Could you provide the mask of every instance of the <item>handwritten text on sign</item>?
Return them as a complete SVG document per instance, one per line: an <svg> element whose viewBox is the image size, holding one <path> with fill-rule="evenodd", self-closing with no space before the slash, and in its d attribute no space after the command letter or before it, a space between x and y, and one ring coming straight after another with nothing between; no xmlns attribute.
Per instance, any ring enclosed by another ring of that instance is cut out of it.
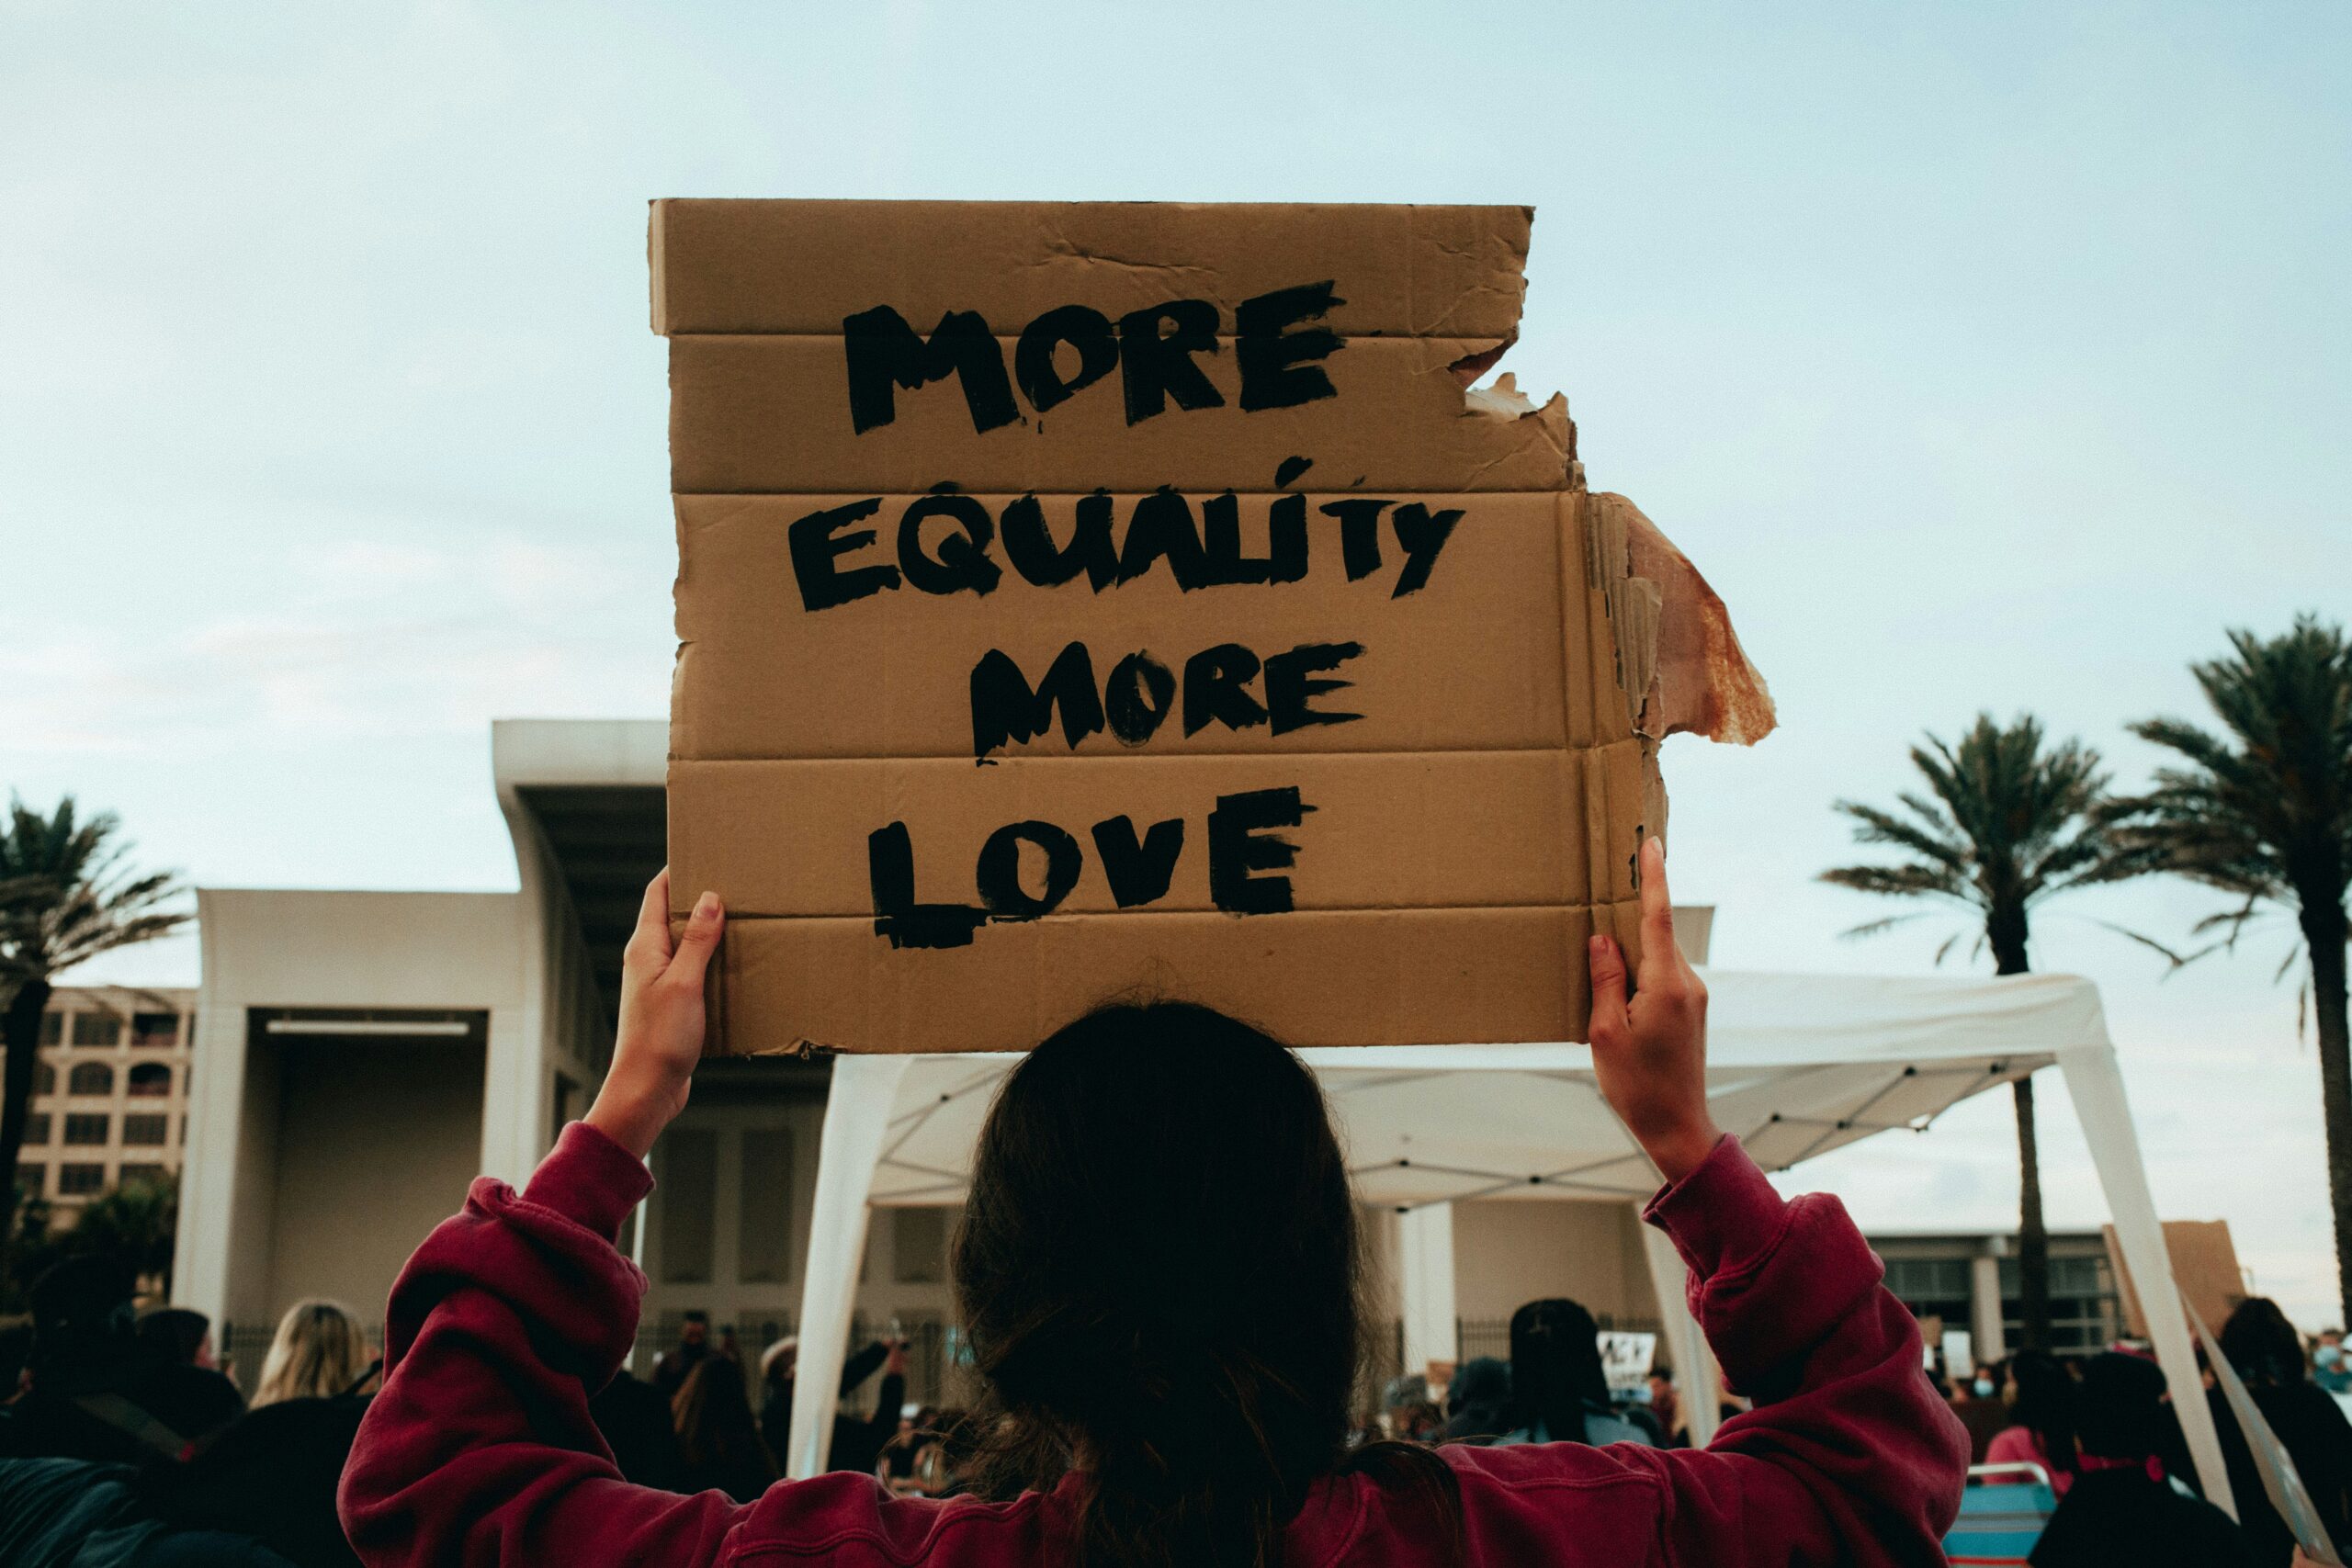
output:
<svg viewBox="0 0 2352 1568"><path fill-rule="evenodd" d="M1271 496L1188 495L1170 486L1123 502L1102 491L1078 499L1069 537L1056 539L1035 494L990 508L946 483L884 515L885 497L865 498L809 513L788 525L788 547L804 610L814 615L885 592L989 595L1010 571L1041 589L1085 582L1097 594L1163 571L1185 593L1219 585L1282 585L1336 570L1352 582L1393 572L1392 599L1425 587L1462 511L1355 495L1319 503L1284 491L1313 466L1296 456L1280 465ZM1206 299L1173 299L1117 319L1075 304L1044 311L1013 340L1009 370L1002 342L978 311L948 311L927 339L888 306L843 320L849 412L859 434L893 423L899 393L954 378L980 433L1020 420L1014 391L1041 414L1118 374L1125 422L1132 426L1169 411L1224 407L1222 313ZM1231 641L1189 652L1174 666L1145 649L1096 651L1074 640L1035 676L1001 649L989 649L968 672L973 752L979 762L1058 729L1069 749L1098 732L1139 748L1172 722L1189 738L1212 726L1278 735L1360 718L1329 704L1352 684L1339 672L1364 649L1352 639L1262 651ZM877 932L902 949L962 946L985 921L1035 919L1055 910L1078 884L1086 853L1074 832L1032 818L1001 825L985 840L975 866L976 904L923 902L917 897L911 831L897 820L868 834L868 869ZM1315 322L1342 302L1326 281L1272 291L1240 302L1232 320L1234 400L1245 412L1291 407L1337 395L1321 365L1344 341ZM1277 835L1315 809L1294 785L1220 795L1206 819L1208 886L1216 907L1237 915L1289 911L1296 846ZM1186 843L1187 821L1175 817L1141 827L1122 814L1087 829L1117 907L1149 905L1166 896ZM1043 862L1042 886L1024 874L1023 846ZM1244 545L1245 506L1251 537L1265 541L1259 554Z"/></svg>

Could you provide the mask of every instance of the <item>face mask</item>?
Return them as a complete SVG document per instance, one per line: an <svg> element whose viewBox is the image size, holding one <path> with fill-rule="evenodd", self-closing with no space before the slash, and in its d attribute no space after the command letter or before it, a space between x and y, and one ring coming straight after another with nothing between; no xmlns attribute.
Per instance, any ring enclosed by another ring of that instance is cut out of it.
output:
<svg viewBox="0 0 2352 1568"><path fill-rule="evenodd" d="M1972 1385L1972 1392L1977 1398L1990 1398L1995 1392L1994 1384L1989 1379L1977 1378Z"/></svg>
<svg viewBox="0 0 2352 1568"><path fill-rule="evenodd" d="M2318 1365L2324 1367L2334 1367L2343 1359L2343 1351L2339 1346L2324 1345L2318 1348L2314 1353L2314 1359Z"/></svg>

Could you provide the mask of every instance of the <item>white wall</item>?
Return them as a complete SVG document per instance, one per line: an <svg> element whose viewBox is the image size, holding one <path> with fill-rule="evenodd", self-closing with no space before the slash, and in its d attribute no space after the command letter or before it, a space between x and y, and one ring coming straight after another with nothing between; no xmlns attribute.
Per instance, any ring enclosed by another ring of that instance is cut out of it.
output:
<svg viewBox="0 0 2352 1568"><path fill-rule="evenodd" d="M252 1321L272 1311L284 1117L284 1048L266 1041L252 1043L249 1010L286 1008L480 1010L489 1014L489 1055L537 1054L523 1018L519 899L515 895L202 889L198 893L204 966L175 1275L175 1298L215 1316ZM492 1129L481 1124L482 1073L468 1086L477 1118L472 1167L485 1169ZM435 1155L416 1163L398 1148L387 1152L387 1182L437 1168ZM369 1135L354 1111L348 1127L304 1126L304 1136ZM448 1117L445 1108L424 1146L444 1148ZM376 1125L397 1131L395 1121L379 1115Z"/></svg>

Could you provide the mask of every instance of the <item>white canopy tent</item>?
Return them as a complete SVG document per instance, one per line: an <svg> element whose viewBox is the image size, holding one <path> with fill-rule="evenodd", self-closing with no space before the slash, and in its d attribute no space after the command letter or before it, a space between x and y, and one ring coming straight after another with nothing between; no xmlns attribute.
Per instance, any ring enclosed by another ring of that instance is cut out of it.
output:
<svg viewBox="0 0 2352 1568"><path fill-rule="evenodd" d="M2160 1361L2176 1391L2201 1385L2096 987L2075 976L2028 976L1993 981L1702 972L1710 990L1709 1091L1715 1119L1771 1171L1880 1132L1922 1128L1955 1102L2054 1064L2065 1076ZM1454 1357L1451 1204L1463 1200L1529 1197L1641 1203L1656 1190L1657 1173L1600 1098L1584 1045L1538 1043L1317 1049L1302 1052L1329 1097L1363 1200L1403 1210L1398 1263L1407 1367ZM844 1359L869 1206L953 1204L964 1197L978 1134L992 1095L1017 1055L844 1055L835 1061L822 1138L800 1321L801 1366L835 1367ZM1675 1365L1693 1371L1694 1439L1712 1435L1713 1364L1684 1307L1684 1269L1664 1238L1646 1229L1648 1258ZM801 1377L786 1465L794 1477L820 1472L837 1404L832 1378ZM2188 1447L2210 1497L2233 1507L2205 1401L2177 1401Z"/></svg>

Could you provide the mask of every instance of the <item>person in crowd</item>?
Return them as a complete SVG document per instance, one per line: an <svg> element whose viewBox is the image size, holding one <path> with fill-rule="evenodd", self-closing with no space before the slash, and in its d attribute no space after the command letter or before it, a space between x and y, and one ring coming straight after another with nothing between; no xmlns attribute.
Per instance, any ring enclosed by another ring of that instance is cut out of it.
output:
<svg viewBox="0 0 2352 1568"><path fill-rule="evenodd" d="M957 1407L936 1411L925 1429L920 1435L923 1442L918 1453L914 1477L919 1495L935 1498L956 1495L963 1486L963 1468L971 1448L967 1412Z"/></svg>
<svg viewBox="0 0 2352 1568"><path fill-rule="evenodd" d="M608 1446L623 1479L636 1484L673 1491L679 1490L684 1461L671 1404L650 1382L636 1378L625 1366L603 1387L589 1397L590 1415Z"/></svg>
<svg viewBox="0 0 2352 1568"><path fill-rule="evenodd" d="M1953 1383L1952 1406L1970 1436L1973 1462L1985 1462L1992 1438L2011 1422L2009 1407L2002 1397L2008 1372L2005 1363L1975 1364Z"/></svg>
<svg viewBox="0 0 2352 1568"><path fill-rule="evenodd" d="M262 1404L198 1445L184 1463L149 1466L136 1487L151 1516L178 1529L223 1533L256 1540L299 1568L353 1568L356 1561L334 1511L337 1484L368 1404L367 1395L347 1388L327 1395L298 1394Z"/></svg>
<svg viewBox="0 0 2352 1568"><path fill-rule="evenodd" d="M873 1473L895 1494L920 1493L922 1489L915 1473L922 1452L931 1439L931 1429L937 1413L929 1409L902 1414L896 1431L884 1446Z"/></svg>
<svg viewBox="0 0 2352 1568"><path fill-rule="evenodd" d="M252 1404L256 1408L296 1398L327 1398L354 1393L372 1377L374 1359L364 1327L348 1308L330 1300L312 1298L298 1302L282 1316L265 1359Z"/></svg>
<svg viewBox="0 0 2352 1568"><path fill-rule="evenodd" d="M2044 1351L2022 1350L2007 1363L2010 1382L2009 1423L1994 1435L1987 1446L1984 1462L1992 1464L2030 1463L2040 1466L2049 1478L2054 1493L2063 1498L2077 1473L2075 1429L2076 1383L2066 1363ZM1999 1478L2005 1482L2025 1480L2016 1475Z"/></svg>
<svg viewBox="0 0 2352 1568"><path fill-rule="evenodd" d="M2245 1385L2258 1411L2290 1458L2339 1555L2352 1551L2352 1427L2339 1404L2308 1379L2301 1337L2273 1301L2259 1296L2247 1298L2234 1309L2217 1337L2222 1352ZM2249 1447L2219 1386L2208 1393L2238 1513L2265 1568L2287 1562L2295 1546L2292 1532L2267 1498Z"/></svg>
<svg viewBox="0 0 2352 1568"><path fill-rule="evenodd" d="M844 1404L877 1369L885 1373L871 1416L858 1416L838 1404L828 1450L827 1470L871 1472L883 1449L896 1431L905 1394L907 1361L905 1340L872 1341L847 1358L836 1395ZM771 1344L762 1355L761 1432L771 1452L782 1464L787 1459L790 1413L797 1373L797 1339L789 1336Z"/></svg>
<svg viewBox="0 0 2352 1568"><path fill-rule="evenodd" d="M133 1277L127 1266L96 1255L66 1258L42 1274L30 1292L33 1323L21 1397L7 1407L0 1433L0 1454L127 1462L178 1457L188 1445L235 1418L244 1404L233 1384L215 1371L160 1357L137 1334Z"/></svg>
<svg viewBox="0 0 2352 1568"><path fill-rule="evenodd" d="M1732 1383L1756 1401L1701 1455L1627 1444L1345 1448L1350 1404L1368 1337L1360 1289L1365 1264L1348 1166L1316 1078L1296 1055L1250 1026L1195 1004L1111 1003L1054 1032L1010 1071L984 1119L950 1267L980 1390L972 1496L944 1503L892 1497L867 1477L783 1482L745 1509L713 1493L684 1498L622 1483L589 1421L585 1394L627 1352L643 1283L613 1242L650 1184L642 1157L686 1101L703 1039L704 970L721 933L717 897L704 895L673 946L666 875L654 879L627 955L613 1061L586 1120L567 1128L522 1195L486 1179L412 1258L390 1307L390 1377L369 1410L343 1482L342 1517L367 1563L728 1564L831 1559L953 1568L1057 1562L1078 1568L1218 1568L1335 1562L1457 1562L1466 1568L1784 1562L1892 1568L1937 1561L1964 1483L1965 1435L1927 1388L1917 1326L1835 1198L1782 1199L1707 1109L1703 987L1675 947L1662 848L1652 840L1641 855L1643 960L1636 996L1613 939L1591 944L1592 1056L1599 1089L1667 1183L1648 1209L1690 1268L1696 1314Z"/></svg>
<svg viewBox="0 0 2352 1568"><path fill-rule="evenodd" d="M2077 1476L2029 1556L2032 1568L2260 1568L2267 1560L2257 1554L2248 1534L2217 1506L2171 1488L2150 1461L2163 1438L2165 1379L2153 1361L2129 1353L2109 1352L2091 1358L2085 1370L2075 1407Z"/></svg>
<svg viewBox="0 0 2352 1568"><path fill-rule="evenodd" d="M2352 1363L2347 1363L2343 1345L2342 1330L2330 1328L2322 1330L2316 1337L2312 1355L2314 1382L2324 1391L2333 1394L2352 1393Z"/></svg>
<svg viewBox="0 0 2352 1568"><path fill-rule="evenodd" d="M192 1309L166 1306L151 1310L139 1317L137 1327L139 1338L161 1360L208 1369L214 1368L209 1316Z"/></svg>
<svg viewBox="0 0 2352 1568"><path fill-rule="evenodd" d="M1666 1434L1663 1446L1688 1447L1689 1436L1683 1425L1679 1394L1671 1369L1656 1369L1649 1373L1646 1380L1650 1410Z"/></svg>
<svg viewBox="0 0 2352 1568"><path fill-rule="evenodd" d="M682 1459L679 1490L692 1492L717 1489L741 1504L758 1498L779 1476L778 1465L761 1438L739 1364L725 1356L712 1355L701 1359L688 1373L671 1407Z"/></svg>
<svg viewBox="0 0 2352 1568"><path fill-rule="evenodd" d="M665 1399L674 1399L693 1369L709 1354L707 1314L701 1310L689 1310L683 1314L678 1344L656 1359L650 1382Z"/></svg>
<svg viewBox="0 0 2352 1568"><path fill-rule="evenodd" d="M1508 1429L1511 1383L1510 1365L1496 1358L1484 1356L1470 1359L1459 1367L1447 1387L1445 1421L1439 1434L1440 1440L1493 1439Z"/></svg>
<svg viewBox="0 0 2352 1568"><path fill-rule="evenodd" d="M150 1514L139 1494L140 1469L132 1464L63 1458L0 1458L0 1563L11 1568L300 1568L256 1540L220 1531L181 1529Z"/></svg>
<svg viewBox="0 0 2352 1568"><path fill-rule="evenodd" d="M1598 1341L1599 1328L1587 1308L1567 1298L1551 1298L1524 1303L1514 1314L1510 1325L1511 1398L1508 1431L1498 1440L1504 1445L1580 1442L1597 1446L1620 1442L1658 1447L1650 1432L1613 1411Z"/></svg>

